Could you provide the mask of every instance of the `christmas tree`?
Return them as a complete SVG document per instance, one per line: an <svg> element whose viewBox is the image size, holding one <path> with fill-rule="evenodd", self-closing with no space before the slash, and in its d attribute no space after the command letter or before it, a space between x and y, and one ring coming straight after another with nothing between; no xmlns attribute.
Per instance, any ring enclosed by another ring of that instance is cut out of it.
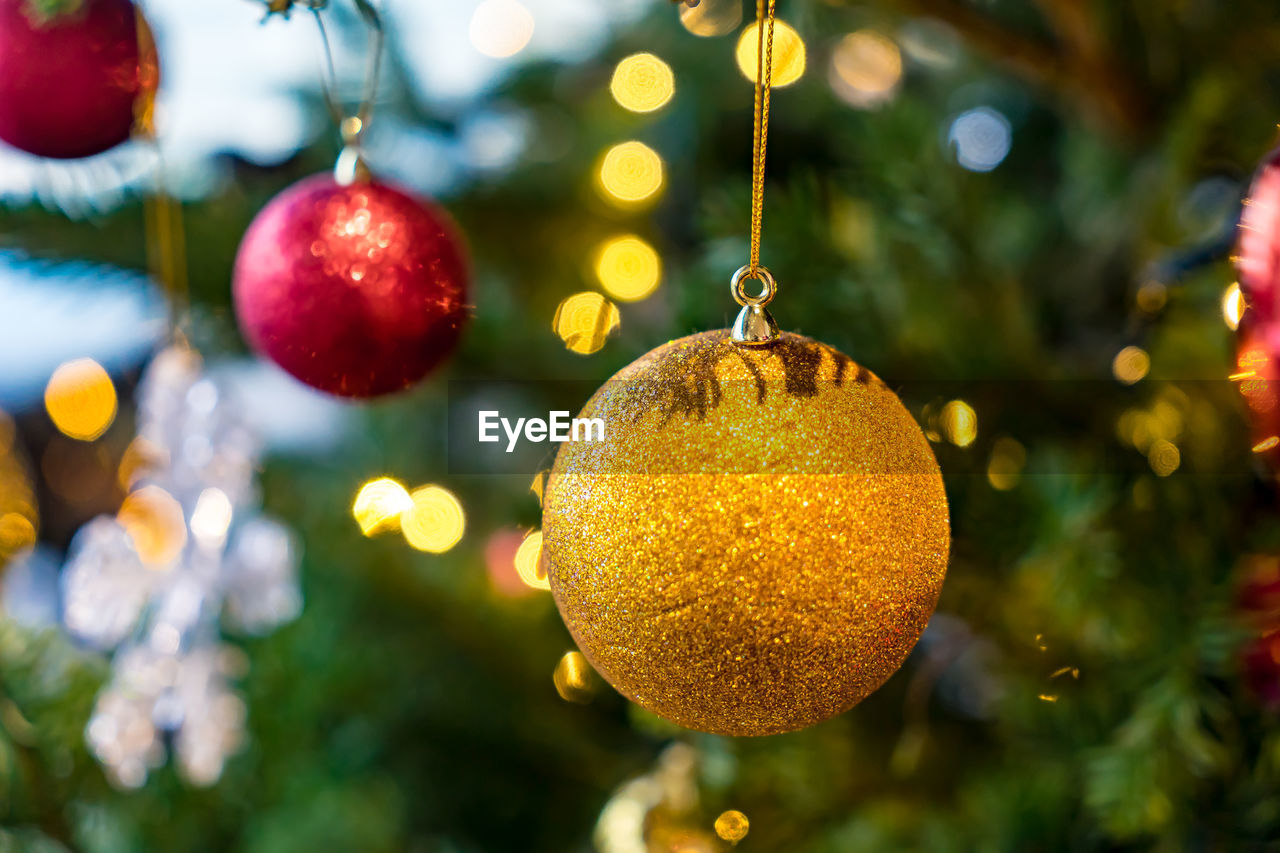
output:
<svg viewBox="0 0 1280 853"><path fill-rule="evenodd" d="M1268 57L1280 40L1272 4L921 0L779 4L762 257L781 283L771 310L782 327L826 342L882 376L921 424L945 476L952 540L946 586L926 632L901 671L850 711L800 733L737 739L685 731L623 700L576 653L537 564L545 451L488 471L459 451L451 416L506 382L513 406L541 413L577 406L615 371L667 340L733 323L728 277L748 259L755 4L630 2L574 20L569 3L330 3L323 14L336 68L328 99L339 107L362 99L371 19L387 42L364 141L370 170L439 200L457 222L471 255L471 318L453 358L418 388L359 407L275 397L287 420L318 419L340 433L319 448L268 446L256 483L266 512L290 526L302 550L298 617L265 635L226 630L244 729L223 765L203 777L178 760L153 764L141 781L115 772L85 732L122 664L67 632L64 601L29 593L34 543L58 566L78 529L125 500L146 410L137 387L158 340L154 303L131 319L142 342L107 365L114 421L75 422L98 403L78 401L60 421L57 394L21 391L37 347L5 349L0 381L0 561L10 561L0 622L0 851L566 851L1162 849L1268 850L1280 839L1280 663L1268 620L1279 608L1277 485L1233 375L1241 304L1230 261L1248 178L1273 141L1280 99ZM42 296L5 305L15 330L37 309L77 335L112 318L76 316L76 293L144 288L142 272L176 283L172 222L185 234L186 334L209 366L246 354L230 290L237 245L257 212L293 182L332 169L344 143L326 106L312 3L151 3L160 68L159 150L166 152L165 56L214 38L214 18L245 48L235 135L164 167L181 215L153 199L145 151L116 152L80 165L4 159L1 277L36 281ZM485 85L461 85L442 70L464 53L487 57ZM279 47L283 100L252 100L270 52ZM219 109L208 89L184 114Z"/></svg>

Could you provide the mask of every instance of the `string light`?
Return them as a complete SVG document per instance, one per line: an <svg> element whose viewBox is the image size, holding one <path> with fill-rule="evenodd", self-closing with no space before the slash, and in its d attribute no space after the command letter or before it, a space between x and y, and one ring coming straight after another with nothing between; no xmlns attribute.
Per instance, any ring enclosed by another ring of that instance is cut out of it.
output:
<svg viewBox="0 0 1280 853"><path fill-rule="evenodd" d="M1136 346L1126 346L1114 358L1112 366L1113 374L1118 381L1127 385L1132 385L1144 378L1148 374L1150 367L1150 357L1144 350Z"/></svg>
<svg viewBox="0 0 1280 853"><path fill-rule="evenodd" d="M533 15L525 6L516 0L486 0L475 9L470 22L469 33L472 44L481 53L492 58L507 58L515 55L525 48L532 38L535 22Z"/></svg>
<svg viewBox="0 0 1280 853"><path fill-rule="evenodd" d="M1246 305L1242 291L1238 283L1232 283L1224 292L1221 302L1222 315L1227 326L1233 331L1238 329L1245 310Z"/></svg>
<svg viewBox="0 0 1280 853"><path fill-rule="evenodd" d="M167 566L182 552L187 540L187 525L182 507L174 497L158 486L148 486L127 495L117 514L117 519L128 535L142 562L155 567Z"/></svg>
<svg viewBox="0 0 1280 853"><path fill-rule="evenodd" d="M595 694L595 682L592 669L582 654L576 651L570 651L561 657L553 673L553 682L558 694L566 701L581 704L589 703Z"/></svg>
<svg viewBox="0 0 1280 853"><path fill-rule="evenodd" d="M988 480L992 487L999 491L1007 491L1012 489L1019 483L1026 460L1026 452L1024 447L1014 439L1001 436L994 444L987 471Z"/></svg>
<svg viewBox="0 0 1280 853"><path fill-rule="evenodd" d="M516 570L521 580L530 588L540 590L550 590L549 582L541 564L543 537L541 530L530 532L516 551L514 562Z"/></svg>
<svg viewBox="0 0 1280 853"><path fill-rule="evenodd" d="M896 44L886 36L870 30L863 30L846 35L832 52L830 81L836 94L852 106L866 108L876 106L889 100L895 93L902 76L903 68L901 53Z"/></svg>
<svg viewBox="0 0 1280 853"><path fill-rule="evenodd" d="M1159 439L1152 444L1148 454L1148 461L1154 473L1161 477L1167 477L1176 471L1180 465L1181 461L1180 451L1172 442L1164 439Z"/></svg>
<svg viewBox="0 0 1280 853"><path fill-rule="evenodd" d="M634 205L649 200L662 189L665 178L663 160L653 149L638 141L627 141L614 146L607 151L601 161L598 174L600 188L607 199L624 206Z"/></svg>
<svg viewBox="0 0 1280 853"><path fill-rule="evenodd" d="M596 269L597 278L605 292L617 299L630 302L645 299L657 289L661 274L661 263L658 253L647 243L632 234L614 238L603 244L597 252Z"/></svg>
<svg viewBox="0 0 1280 853"><path fill-rule="evenodd" d="M620 326L620 313L614 304L600 294L588 291L574 294L564 299L557 308L553 320L553 329L571 351L584 355L595 353L603 347L608 335Z"/></svg>
<svg viewBox="0 0 1280 853"><path fill-rule="evenodd" d="M653 112L666 105L674 95L674 75L670 66L656 55L649 53L638 53L625 58L617 64L610 85L610 90L616 102L625 109L639 113Z"/></svg>
<svg viewBox="0 0 1280 853"><path fill-rule="evenodd" d="M742 0L702 0L694 6L682 5L679 12L681 23L691 34L702 37L723 36L733 31L742 22Z"/></svg>
<svg viewBox="0 0 1280 853"><path fill-rule="evenodd" d="M405 487L395 480L388 477L382 477L370 481L362 486L355 499L352 509L353 515L365 536L372 536L377 533L398 528L402 514L412 509L413 501Z"/></svg>
<svg viewBox="0 0 1280 853"><path fill-rule="evenodd" d="M413 491L410 496L411 507L403 512L400 518L401 531L409 545L417 550L435 554L447 552L461 540L465 531L465 514L461 503L453 493L439 486L429 485Z"/></svg>
<svg viewBox="0 0 1280 853"><path fill-rule="evenodd" d="M46 409L55 426L67 437L84 441L92 441L104 434L114 421L117 411L117 395L112 381L103 367L91 358L84 358L62 364L53 373L46 387L44 399Z"/></svg>
<svg viewBox="0 0 1280 853"><path fill-rule="evenodd" d="M794 84L802 77L806 69L806 46L796 30L781 20L775 20L772 71L772 87L779 88ZM736 60L742 74L753 83L757 82L758 52L757 24L753 23L743 30L736 47Z"/></svg>
<svg viewBox="0 0 1280 853"><path fill-rule="evenodd" d="M976 412L968 403L962 400L955 400L946 404L940 413L939 424L943 436L954 445L961 448L968 447L976 439L978 426Z"/></svg>
<svg viewBox="0 0 1280 853"><path fill-rule="evenodd" d="M734 844L745 838L749 831L750 825L747 816L739 810L728 810L721 813L715 820L714 829L719 838Z"/></svg>

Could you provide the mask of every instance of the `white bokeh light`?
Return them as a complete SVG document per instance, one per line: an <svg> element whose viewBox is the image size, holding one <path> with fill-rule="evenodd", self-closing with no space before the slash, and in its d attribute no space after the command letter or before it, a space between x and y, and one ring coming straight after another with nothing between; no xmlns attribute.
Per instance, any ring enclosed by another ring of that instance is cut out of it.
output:
<svg viewBox="0 0 1280 853"><path fill-rule="evenodd" d="M960 114L952 121L948 135L948 142L953 147L958 164L968 170L978 172L989 172L998 166L1008 155L1012 142L1012 126L1005 116L992 108L984 106L968 110Z"/></svg>

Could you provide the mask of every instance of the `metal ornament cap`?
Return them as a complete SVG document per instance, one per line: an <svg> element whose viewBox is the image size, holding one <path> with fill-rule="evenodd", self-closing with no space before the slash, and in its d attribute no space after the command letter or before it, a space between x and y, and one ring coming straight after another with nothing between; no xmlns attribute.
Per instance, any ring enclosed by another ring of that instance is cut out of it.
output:
<svg viewBox="0 0 1280 853"><path fill-rule="evenodd" d="M733 325L731 332L731 338L734 343L745 346L766 346L779 340L780 333L777 323L767 309L760 305L747 305L742 308Z"/></svg>

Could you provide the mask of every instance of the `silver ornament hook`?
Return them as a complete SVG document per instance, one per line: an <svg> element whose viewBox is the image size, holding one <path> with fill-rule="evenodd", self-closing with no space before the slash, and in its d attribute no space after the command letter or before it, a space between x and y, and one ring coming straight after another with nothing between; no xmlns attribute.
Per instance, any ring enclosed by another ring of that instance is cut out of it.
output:
<svg viewBox="0 0 1280 853"><path fill-rule="evenodd" d="M731 331L731 338L735 343L746 346L761 346L770 344L778 340L780 334L777 324L765 307L775 297L777 290L776 280L765 267L757 267L754 271L749 264L740 268L731 278L731 291L736 302L743 307L735 321ZM744 283L751 278L760 281L764 288L758 296L747 295Z"/></svg>

